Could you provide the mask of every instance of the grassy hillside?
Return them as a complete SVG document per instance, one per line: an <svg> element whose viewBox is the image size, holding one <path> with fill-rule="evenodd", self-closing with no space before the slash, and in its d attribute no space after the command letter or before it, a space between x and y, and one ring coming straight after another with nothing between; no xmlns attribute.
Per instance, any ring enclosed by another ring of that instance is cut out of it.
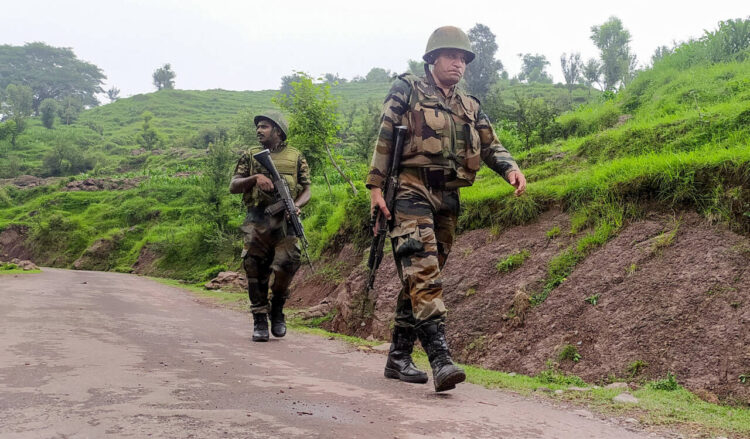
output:
<svg viewBox="0 0 750 439"><path fill-rule="evenodd" d="M692 207L714 221L723 222L741 233L750 233L750 131L750 61L735 53L718 60L708 59L705 39L682 46L609 100L597 99L557 118L553 141L525 149L512 123L503 123L500 132L529 179L528 193L516 199L502 179L484 167L473 187L462 190L463 207L459 225L461 231L489 226L496 229L531 221L550 206L557 204L575 215L571 232L580 235L577 244L561 253L550 266L546 287L533 296L538 303L593 249L615 236L625 220L639 217L656 203L663 207ZM34 120L12 151L5 145L6 168L15 161L22 171L42 175L51 153L72 143L78 152L94 162L86 172L44 188L21 190L9 185L0 189L0 229L13 223L29 226L29 243L40 261L67 267L100 238L113 242L104 269L130 270L146 248L153 255L152 272L198 281L223 268L237 268L240 238L236 229L244 217L238 198L230 196L212 180L204 134L217 125L231 128L244 109L254 112L271 107L272 91L250 92L164 90L156 93L136 96L84 112L74 125L47 130ZM313 257L348 240L363 246L367 240L367 195L361 183L366 169L365 161L338 149L340 163L357 182L361 193L355 198L332 169L327 172L333 187L330 192L320 172L314 177L313 200L303 214ZM331 88L340 101L342 119L357 106L383 98L389 84L354 83ZM142 178L139 187L122 191L82 192L59 191L69 180L105 176ZM145 109L155 114L152 123L164 138L160 151L139 151L135 138L143 122L140 116ZM568 93L559 87L544 87L555 96ZM541 87L531 86L523 92L534 97ZM580 89L572 95L582 100ZM234 157L225 166L228 174Z"/></svg>

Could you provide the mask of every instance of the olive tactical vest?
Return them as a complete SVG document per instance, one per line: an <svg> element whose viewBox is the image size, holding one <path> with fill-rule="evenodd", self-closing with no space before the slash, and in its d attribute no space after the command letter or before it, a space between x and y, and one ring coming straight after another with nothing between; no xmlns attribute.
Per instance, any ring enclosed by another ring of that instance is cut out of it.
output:
<svg viewBox="0 0 750 439"><path fill-rule="evenodd" d="M287 145L277 152L271 152L270 157L279 173L286 181L289 187L292 198L295 199L302 189L297 180L299 159L301 154L296 148ZM266 192L260 189L256 184L251 192L245 192L244 201L247 206L264 205L272 204L275 201L274 192ZM272 180L270 172L256 160L251 159L251 164L250 175L258 174L262 174ZM251 155L263 151L263 146L257 146L249 149L248 153Z"/></svg>
<svg viewBox="0 0 750 439"><path fill-rule="evenodd" d="M480 138L475 126L479 110L479 102L474 98L456 91L449 106L444 105L445 100L437 89L415 75L405 74L398 77L409 84L411 89L405 121L409 128L402 158L402 167L434 167L450 169L452 175L446 187L454 188L472 185L481 164L480 157Z"/></svg>

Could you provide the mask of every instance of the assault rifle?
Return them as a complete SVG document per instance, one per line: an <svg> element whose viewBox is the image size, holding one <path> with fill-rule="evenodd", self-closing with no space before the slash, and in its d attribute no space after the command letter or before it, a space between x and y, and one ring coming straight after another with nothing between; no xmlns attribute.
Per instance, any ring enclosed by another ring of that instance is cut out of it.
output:
<svg viewBox="0 0 750 439"><path fill-rule="evenodd" d="M272 216L284 211L286 212L287 218L296 235L300 239L306 257L312 271L314 271L307 249L308 247L308 242L304 233L303 226L297 213L297 208L292 197L287 181L280 175L273 162L267 149L252 155L253 158L269 171L271 175L275 193L278 201L265 209L265 213Z"/></svg>
<svg viewBox="0 0 750 439"><path fill-rule="evenodd" d="M398 179L400 164L403 148L404 138L407 130L407 126L394 126L393 139L393 151L389 160L388 172L386 177L383 195L387 208L394 216L395 199L395 195L398 188ZM370 251L368 262L369 273L365 289L367 293L372 289L377 271L383 258L383 251L384 245L388 232L388 222L381 209L376 207L371 218L371 227L377 227L374 236Z"/></svg>

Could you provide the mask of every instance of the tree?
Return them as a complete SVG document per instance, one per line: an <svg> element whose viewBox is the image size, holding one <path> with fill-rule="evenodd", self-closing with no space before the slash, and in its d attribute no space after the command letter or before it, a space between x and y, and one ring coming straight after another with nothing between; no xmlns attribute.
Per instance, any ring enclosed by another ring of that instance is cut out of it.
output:
<svg viewBox="0 0 750 439"><path fill-rule="evenodd" d="M51 129L53 128L56 113L58 112L58 103L53 99L50 98L43 100L39 107L39 111L41 116L41 120L46 129Z"/></svg>
<svg viewBox="0 0 750 439"><path fill-rule="evenodd" d="M343 84L347 82L348 82L346 78L343 78L338 75L338 73L334 74L330 73L326 73L323 78L325 82L332 85L339 84Z"/></svg>
<svg viewBox="0 0 750 439"><path fill-rule="evenodd" d="M5 122L0 122L0 141L6 138L10 138L11 145L14 147L16 146L16 140L18 133L15 121L9 120Z"/></svg>
<svg viewBox="0 0 750 439"><path fill-rule="evenodd" d="M420 60L420 61L409 59L408 62L408 72L417 76L423 76L424 74L424 68L425 62Z"/></svg>
<svg viewBox="0 0 750 439"><path fill-rule="evenodd" d="M600 50L600 58L602 62L602 70L605 89L613 91L626 82L633 71L636 63L635 55L631 53L629 44L631 37L630 33L624 28L620 19L614 16L609 18L607 22L599 26L593 26L591 29L591 38L594 43Z"/></svg>
<svg viewBox="0 0 750 439"><path fill-rule="evenodd" d="M63 124L70 125L75 122L78 116L83 109L83 105L79 98L75 96L65 96L58 107L58 114Z"/></svg>
<svg viewBox="0 0 750 439"><path fill-rule="evenodd" d="M564 52L561 56L561 66L564 76L564 77L570 96L572 96L572 91L576 83L577 83L581 80L582 63L580 53L573 53L568 57Z"/></svg>
<svg viewBox="0 0 750 439"><path fill-rule="evenodd" d="M104 92L101 86L106 77L97 66L78 59L70 48L55 48L39 42L18 46L0 45L0 89L4 89L9 84L25 85L31 87L33 94L33 111L38 111L39 106L44 99L50 98L58 100L65 96L77 96L85 106L95 106L99 104L95 94Z"/></svg>
<svg viewBox="0 0 750 439"><path fill-rule="evenodd" d="M77 140L72 134L63 132L58 132L54 135L52 148L43 158L43 167L46 173L51 176L70 175L89 170L94 167L95 161L89 157L86 157L79 147L76 144Z"/></svg>
<svg viewBox="0 0 750 439"><path fill-rule="evenodd" d="M500 77L500 73L503 69L503 63L495 58L498 47L495 34L491 32L490 28L483 24L477 23L474 27L469 30L468 35L471 45L472 50L476 56L472 63L468 65L464 76L470 92L483 99L487 94L492 84L498 81Z"/></svg>
<svg viewBox="0 0 750 439"><path fill-rule="evenodd" d="M590 95L590 87L595 83L601 87L600 78L601 80L601 64L596 59L590 58L583 66L582 71L582 75L585 83L589 88L589 97Z"/></svg>
<svg viewBox="0 0 750 439"><path fill-rule="evenodd" d="M227 194L227 187L229 183L231 175L231 167L236 158L231 149L226 137L224 137L208 144L208 154L203 167L203 178L201 181L206 197L206 202L211 208L208 213L215 223L217 228L222 232L226 231L228 227L230 216L226 208L224 207Z"/></svg>
<svg viewBox="0 0 750 439"><path fill-rule="evenodd" d="M322 170L326 179L328 179L323 166L324 159L322 151L326 153L331 163L344 180L348 182L354 194L357 195L357 190L349 177L345 175L335 160L329 146L338 140L336 135L339 130L336 111L337 105L335 98L330 95L330 84L315 84L309 75L302 73L298 73L301 79L291 84L292 90L289 96L279 93L274 100L290 114L289 135L289 143L297 147L304 152L309 163L312 168Z"/></svg>
<svg viewBox="0 0 750 439"><path fill-rule="evenodd" d="M161 67L155 70L152 76L154 86L156 86L157 90L168 89L174 89L174 79L176 75L174 71L172 71L170 63L166 63Z"/></svg>
<svg viewBox="0 0 750 439"><path fill-rule="evenodd" d="M294 74L282 76L281 81L280 93L285 96L289 96L292 92L292 83L300 81L303 78L296 72L292 73ZM252 126L254 127L254 123Z"/></svg>
<svg viewBox="0 0 750 439"><path fill-rule="evenodd" d="M119 99L119 97L120 89L114 86L111 87L111 88L106 91L108 98L110 102L111 103Z"/></svg>
<svg viewBox="0 0 750 439"><path fill-rule="evenodd" d="M544 141L546 137L545 133L553 123L557 113L554 107L550 105L541 98L531 98L523 97L516 93L514 95L517 107L513 113L513 119L516 123L518 129L524 137L526 150L531 147L531 138L536 132Z"/></svg>
<svg viewBox="0 0 750 439"><path fill-rule="evenodd" d="M530 83L552 83L552 78L545 70L549 63L544 55L527 53L525 54L517 54L522 60L521 72L518 76L518 80Z"/></svg>
<svg viewBox="0 0 750 439"><path fill-rule="evenodd" d="M150 123L154 116L151 112L147 111L142 114L143 120L142 128L137 138L137 143L146 150L151 150L160 143L160 137L157 131L152 127Z"/></svg>
<svg viewBox="0 0 750 439"><path fill-rule="evenodd" d="M376 101L368 101L364 107L361 116L352 124L351 135L354 141L356 155L364 160L368 160L372 153L372 151L378 136L380 123L381 107Z"/></svg>
<svg viewBox="0 0 750 439"><path fill-rule="evenodd" d="M378 67L374 67L369 71L365 77L365 80L369 82L390 82L394 74L388 70Z"/></svg>
<svg viewBox="0 0 750 439"><path fill-rule="evenodd" d="M1 109L8 119L12 119L15 123L18 135L25 129L25 120L33 113L33 91L29 86L10 84L5 89L5 91Z"/></svg>

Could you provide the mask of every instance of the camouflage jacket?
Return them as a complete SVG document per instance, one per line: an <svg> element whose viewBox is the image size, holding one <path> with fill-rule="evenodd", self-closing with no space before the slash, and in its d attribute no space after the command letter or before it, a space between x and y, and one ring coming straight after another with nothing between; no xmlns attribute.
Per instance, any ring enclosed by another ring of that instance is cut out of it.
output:
<svg viewBox="0 0 750 439"><path fill-rule="evenodd" d="M512 170L518 170L518 166L509 153L501 144L487 116L481 109L477 99L454 88L448 96L424 78L405 73L395 81L385 100L378 137L366 182L367 188L378 187L382 188L392 148L392 134L394 125L404 125L408 127L401 163L401 168L414 167L445 168L454 180L452 187L471 186L480 165L480 158L492 169L506 179Z"/></svg>
<svg viewBox="0 0 750 439"><path fill-rule="evenodd" d="M271 151L271 158L282 177L286 179L289 185L292 196L296 198L304 186L311 185L311 180L309 167L303 154L295 148L287 145L284 141ZM252 158L253 154L261 151L262 147L252 147L243 153L236 166L232 178L247 177L257 174L263 174L270 178L270 174L262 165ZM274 203L274 194L263 191L256 186L252 190L243 194L243 201L247 208Z"/></svg>

